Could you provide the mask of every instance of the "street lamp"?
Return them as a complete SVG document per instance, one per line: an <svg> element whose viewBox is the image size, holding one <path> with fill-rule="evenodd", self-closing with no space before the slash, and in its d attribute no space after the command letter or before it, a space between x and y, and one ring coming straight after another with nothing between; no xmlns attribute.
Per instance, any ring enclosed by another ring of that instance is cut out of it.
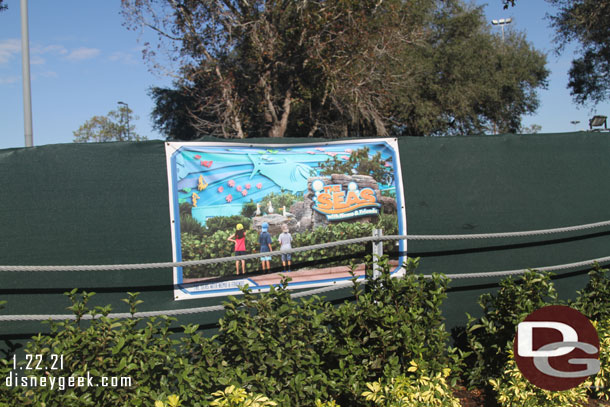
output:
<svg viewBox="0 0 610 407"><path fill-rule="evenodd" d="M29 39L28 10L28 5L27 0L21 0L20 4L21 16L21 36L22 58L23 88L24 122L24 129L25 147L33 147L33 142L32 113L31 93L30 66Z"/></svg>
<svg viewBox="0 0 610 407"><path fill-rule="evenodd" d="M589 125L591 130L595 127L599 127L603 125L604 126L604 130L607 130L607 116L601 115L597 115L593 116L589 121Z"/></svg>
<svg viewBox="0 0 610 407"><path fill-rule="evenodd" d="M124 105L125 107L124 113L126 117L127 131L127 140L131 139L130 138L130 134L129 117L129 107L127 103L120 101L116 102L120 105Z"/></svg>
<svg viewBox="0 0 610 407"><path fill-rule="evenodd" d="M502 42L504 42L504 26L511 23L512 22L512 18L508 18L506 19L493 19L492 22L493 25L498 25L501 27L502 31Z"/></svg>

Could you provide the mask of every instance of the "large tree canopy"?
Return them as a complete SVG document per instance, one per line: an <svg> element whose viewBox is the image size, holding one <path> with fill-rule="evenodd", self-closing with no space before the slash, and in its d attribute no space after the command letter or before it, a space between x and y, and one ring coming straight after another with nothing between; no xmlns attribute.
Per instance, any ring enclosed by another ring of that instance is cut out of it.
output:
<svg viewBox="0 0 610 407"><path fill-rule="evenodd" d="M557 14L549 16L552 26L556 31L557 52L561 52L564 46L571 41L579 42L582 46L579 50L579 57L573 60L569 75L568 86L575 101L581 104L589 102L601 102L610 98L610 25L607 20L610 15L610 0L545 0L557 8ZM502 0L505 8L515 5L515 0Z"/></svg>
<svg viewBox="0 0 610 407"><path fill-rule="evenodd" d="M556 29L558 42L560 47L573 40L578 41L582 46L579 52L580 56L573 61L569 74L570 79L568 85L574 98L579 103L606 101L610 96L610 25L608 21L610 14L610 0L548 0L558 7L559 11L557 15L551 17L552 25Z"/></svg>
<svg viewBox="0 0 610 407"><path fill-rule="evenodd" d="M328 0L324 1L294 0L275 1L271 0L123 0L123 10L128 26L135 28L153 28L180 68L174 90L153 88L151 93L157 104L153 116L157 127L170 138L185 139L209 134L227 137L283 136L406 135L446 134L456 132L483 132L494 124L501 131L517 131L522 114L533 112L538 104L536 89L546 83L545 56L535 50L519 34L510 34L505 41L491 32L480 9L465 5L461 0ZM146 53L153 57L158 49L151 45ZM183 124L188 116L188 130Z"/></svg>

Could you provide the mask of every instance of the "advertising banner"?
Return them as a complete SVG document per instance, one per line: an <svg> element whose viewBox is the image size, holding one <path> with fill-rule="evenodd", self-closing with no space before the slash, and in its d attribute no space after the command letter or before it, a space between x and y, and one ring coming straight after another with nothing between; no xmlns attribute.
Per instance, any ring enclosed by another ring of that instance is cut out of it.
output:
<svg viewBox="0 0 610 407"><path fill-rule="evenodd" d="M353 278L352 273L359 278L364 278L363 256L367 254L365 244L352 244L280 256L279 250L371 236L374 229L382 229L384 235L407 234L398 146L395 139L369 139L312 144L272 145L204 142L166 143L172 243L174 261L199 260L265 252L269 255L262 258L174 268L175 299L179 299L234 295L241 293L240 287L247 285L255 292L264 291L281 282L283 276L291 278L287 288L296 289L326 286ZM401 241L397 248L402 253L406 253L406 242ZM400 258L394 264L394 274L400 271Z"/></svg>

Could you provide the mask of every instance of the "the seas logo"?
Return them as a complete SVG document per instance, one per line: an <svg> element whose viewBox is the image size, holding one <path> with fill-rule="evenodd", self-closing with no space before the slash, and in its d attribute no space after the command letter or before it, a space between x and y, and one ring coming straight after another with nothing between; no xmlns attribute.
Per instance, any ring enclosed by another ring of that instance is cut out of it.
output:
<svg viewBox="0 0 610 407"><path fill-rule="evenodd" d="M341 184L325 185L321 180L317 180L312 183L312 188L315 193L314 204L313 209L326 216L328 220L341 220L365 216L371 216L378 215L381 205L377 202L377 198L374 190L367 187L360 189L354 181L348 184L347 191L343 190Z"/></svg>

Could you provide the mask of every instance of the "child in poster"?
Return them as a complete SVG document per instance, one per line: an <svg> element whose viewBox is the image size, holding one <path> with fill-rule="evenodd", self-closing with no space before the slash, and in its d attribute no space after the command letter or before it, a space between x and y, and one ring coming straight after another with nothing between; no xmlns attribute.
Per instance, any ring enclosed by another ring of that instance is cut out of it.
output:
<svg viewBox="0 0 610 407"><path fill-rule="evenodd" d="M264 222L261 226L261 232L259 237L260 249L260 253L267 253L272 251L272 240L271 236L268 231L268 223ZM263 271L270 271L270 264L271 256L262 256L261 260Z"/></svg>
<svg viewBox="0 0 610 407"><path fill-rule="evenodd" d="M236 224L236 232L227 239L229 241L234 242L234 251L236 256L243 255L247 254L246 247L245 236L245 232L242 224ZM236 262L236 274L239 275L240 271L239 265L240 261L238 259ZM243 275L246 273L245 266L245 260L241 260L242 270Z"/></svg>
<svg viewBox="0 0 610 407"><path fill-rule="evenodd" d="M282 232L278 238L280 245L281 245L280 250L284 250L291 249L292 236L291 235L287 224L282 224ZM281 254L281 258L284 271L291 272L291 254Z"/></svg>

